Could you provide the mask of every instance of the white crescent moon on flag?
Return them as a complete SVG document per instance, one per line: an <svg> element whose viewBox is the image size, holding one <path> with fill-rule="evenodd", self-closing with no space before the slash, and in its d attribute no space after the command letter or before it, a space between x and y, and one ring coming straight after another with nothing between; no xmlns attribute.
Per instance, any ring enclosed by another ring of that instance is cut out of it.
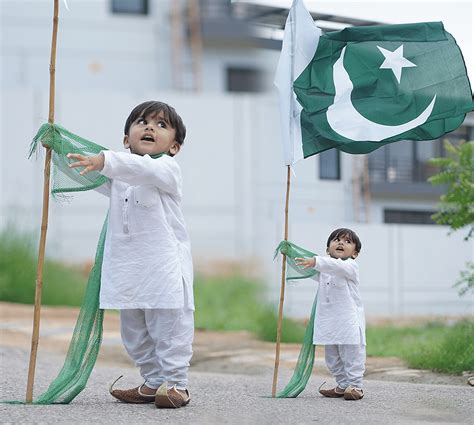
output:
<svg viewBox="0 0 474 425"><path fill-rule="evenodd" d="M346 46L342 50L341 55L334 65L333 70L333 77L335 89L335 95L334 102L328 109L326 113L327 117L327 121L332 130L344 137L356 141L371 141L378 142L405 132L421 125L427 121L433 109L437 95L435 95L426 109L414 119L406 123L392 126L379 124L367 119L356 110L351 100L351 94L353 89L353 85L346 70L343 65L343 62Z"/></svg>

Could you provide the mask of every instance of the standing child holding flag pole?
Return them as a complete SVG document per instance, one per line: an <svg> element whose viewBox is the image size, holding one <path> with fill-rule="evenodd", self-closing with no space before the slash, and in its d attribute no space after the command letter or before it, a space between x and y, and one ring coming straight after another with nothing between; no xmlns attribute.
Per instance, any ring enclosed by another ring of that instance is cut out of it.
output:
<svg viewBox="0 0 474 425"><path fill-rule="evenodd" d="M460 126L468 112L473 110L472 92L462 54L453 37L445 31L442 22L354 27L322 35L301 0L294 0L286 23L281 55L275 79L279 93L283 146L285 165L291 165L299 160L334 148L350 154L366 154L387 144L403 140L427 141L436 139ZM311 347L312 331L309 324L293 378L278 397L296 397L304 388L310 375L315 352ZM296 255L288 257L288 253L309 252L285 240L277 248L294 268ZM309 323L315 319L315 304ZM274 373L273 389L276 385L277 372ZM277 360L280 347L277 343Z"/></svg>
<svg viewBox="0 0 474 425"><path fill-rule="evenodd" d="M317 294L317 306L314 324L313 345L325 345L325 356L327 367L336 380L337 386L331 389L320 389L319 391L323 396L333 398L343 397L347 400L360 400L364 395L363 388L363 376L365 368L366 345L365 332L365 317L359 290L359 268L355 261L361 250L361 241L355 232L346 228L341 228L333 231L327 241L326 252L330 257L315 256L311 258L295 257L295 264L305 269L312 268L319 272L317 276L319 287Z"/></svg>
<svg viewBox="0 0 474 425"><path fill-rule="evenodd" d="M59 0L54 0L53 35L50 70L50 110L48 123L40 128L30 147L30 157L41 144L47 149L43 198L43 215L39 253L32 342L27 388L26 402L36 404L69 403L84 389L97 358L101 342L104 307L122 309L122 334L125 347L137 365L145 381L140 387L127 390L110 390L113 396L122 401L133 403L154 403L156 407L181 407L189 404L190 398L186 385L194 331L193 270L189 239L180 208L182 185L180 168L172 157L178 153L185 137L186 129L180 117L172 107L161 102L146 102L133 109L125 125L124 147L130 149L131 154L110 152L105 148L71 133L54 122L54 81ZM39 329L42 277L48 214L51 157L55 163L52 195L95 189L110 197L110 210L99 239L94 265L90 274L83 302L63 367L45 392L33 401L33 385ZM85 167L79 173L76 167ZM19 401L9 401L13 404L23 403Z"/></svg>

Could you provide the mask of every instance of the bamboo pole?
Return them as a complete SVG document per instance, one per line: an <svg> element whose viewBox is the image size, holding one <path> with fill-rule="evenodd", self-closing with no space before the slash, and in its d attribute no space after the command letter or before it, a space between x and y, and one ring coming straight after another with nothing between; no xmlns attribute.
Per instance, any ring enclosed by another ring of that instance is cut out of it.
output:
<svg viewBox="0 0 474 425"><path fill-rule="evenodd" d="M280 300L278 317L277 328L276 348L273 380L272 389L272 397L274 398L276 395L276 391L278 375L279 364L280 354L281 332L283 313L283 308L285 291L286 275L286 255L283 254L282 261L281 287L280 294ZM285 242L288 238L288 220L289 200L290 184L290 180L291 172L289 164L287 167L287 182L286 189L285 212L285 217L284 238Z"/></svg>
<svg viewBox="0 0 474 425"><path fill-rule="evenodd" d="M46 148L45 164L44 169L43 202L41 230L36 277L35 299L32 336L26 396L26 402L31 404L33 397L33 389L39 336L41 301L41 295L43 280L43 271L47 230L48 226L49 200L51 160L52 153L50 148ZM59 0L54 0L53 26L50 63L50 81L49 104L49 112L48 121L51 125L54 121L55 80L55 72L56 54L59 7Z"/></svg>

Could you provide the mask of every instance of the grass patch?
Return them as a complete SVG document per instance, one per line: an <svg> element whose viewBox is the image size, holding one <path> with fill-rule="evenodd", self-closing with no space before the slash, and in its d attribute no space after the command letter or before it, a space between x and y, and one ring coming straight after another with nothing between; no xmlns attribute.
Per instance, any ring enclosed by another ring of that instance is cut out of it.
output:
<svg viewBox="0 0 474 425"><path fill-rule="evenodd" d="M197 328L220 331L247 330L255 333L258 338L267 341L276 341L277 314L274 309L263 302L263 296L264 286L253 281L239 277L227 277L204 278L196 277L194 288L196 309L195 319ZM298 322L284 318L282 326L282 342L301 342L303 339L305 327Z"/></svg>
<svg viewBox="0 0 474 425"><path fill-rule="evenodd" d="M394 356L404 359L411 368L428 369L440 372L459 374L465 371L474 371L474 320L465 319L449 325L439 322L431 322L424 325L409 327L386 326L382 327L367 327L367 354L371 356Z"/></svg>
<svg viewBox="0 0 474 425"><path fill-rule="evenodd" d="M5 231L0 234L0 300L19 303L33 304L35 295L37 258L37 244L33 243L30 237L12 232ZM46 260L44 264L42 294L42 305L81 306L87 280L80 272L70 267L65 266L57 262Z"/></svg>

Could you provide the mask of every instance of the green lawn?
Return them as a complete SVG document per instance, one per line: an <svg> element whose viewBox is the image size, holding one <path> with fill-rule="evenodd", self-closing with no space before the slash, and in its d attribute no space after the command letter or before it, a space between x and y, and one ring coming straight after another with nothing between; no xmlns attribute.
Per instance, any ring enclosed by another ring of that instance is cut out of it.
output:
<svg viewBox="0 0 474 425"><path fill-rule="evenodd" d="M276 337L277 319L276 309L266 304L263 300L263 294L264 286L254 281L239 277L224 277L208 278L196 277L194 288L196 309L195 317L197 328L216 330L248 330L255 333L261 339L267 341L275 341ZM282 342L302 342L305 328L301 323L293 320L284 319L282 326Z"/></svg>
<svg viewBox="0 0 474 425"><path fill-rule="evenodd" d="M373 356L395 356L404 359L410 367L424 369L428 369L442 372L459 374L465 371L474 371L474 319L465 319L455 323L449 324L438 322L432 322L421 325L406 327L385 326L381 327L367 327L367 354Z"/></svg>
<svg viewBox="0 0 474 425"><path fill-rule="evenodd" d="M37 244L32 242L30 237L10 232L1 232L0 237L0 300L20 303L33 304L35 295L35 285L37 261ZM42 304L50 305L80 306L88 279L74 268L67 267L57 262L46 260L44 266L42 293Z"/></svg>

